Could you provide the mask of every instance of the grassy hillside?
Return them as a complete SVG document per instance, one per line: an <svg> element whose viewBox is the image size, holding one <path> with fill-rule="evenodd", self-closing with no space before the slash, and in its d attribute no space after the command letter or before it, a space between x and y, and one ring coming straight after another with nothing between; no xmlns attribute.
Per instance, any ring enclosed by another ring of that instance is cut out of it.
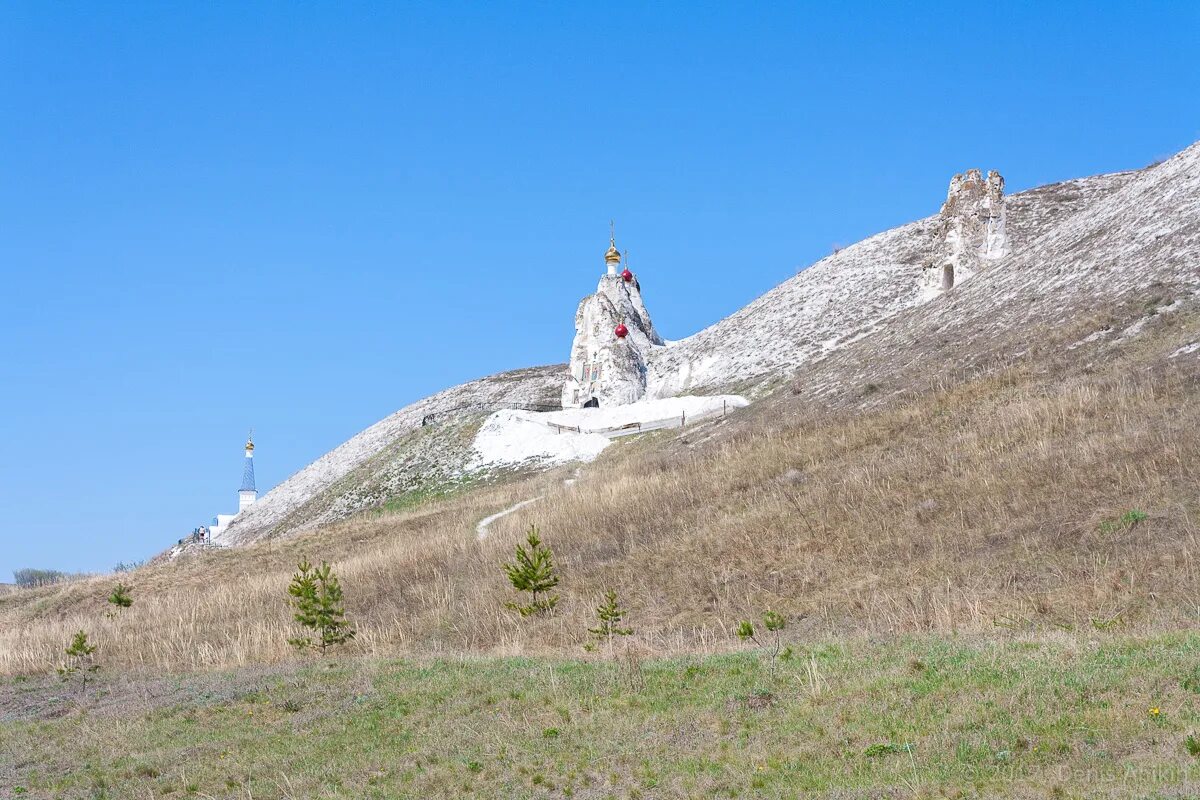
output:
<svg viewBox="0 0 1200 800"><path fill-rule="evenodd" d="M1017 630L1167 630L1196 623L1200 582L1196 561L1200 458L1197 360L1167 357L1200 332L1200 316L1183 310L1152 318L1138 338L1082 356L1067 345L1094 328L1094 321L1046 336L1041 351L988 371L890 395L871 384L859 387L859 402L841 410L822 408L788 388L723 421L621 442L566 486L567 470L466 490L393 513L371 513L305 535L139 569L128 576L137 602L116 620L104 617L111 577L0 596L0 673L40 672L54 665L73 630L88 629L112 664L172 669L274 663L293 659L285 586L300 556L333 561L343 579L351 617L361 632L350 651L379 657L416 653L577 653L599 596L611 586L631 608L641 648L660 654L727 650L738 620L768 607L790 616L797 636ZM526 526L538 524L562 568L562 602L555 616L521 621L502 606L512 596L499 567ZM523 499L542 499L495 523L484 541L476 539L476 522Z"/></svg>
<svg viewBox="0 0 1200 800"><path fill-rule="evenodd" d="M105 602L117 575L0 593L0 798L669 797L1191 797L1200 774L1200 550L1200 313L1194 273L1196 181L1191 150L1049 229L1003 267L981 273L933 303L896 312L859 341L760 382L751 407L686 428L619 440L594 463L539 473L517 470L455 481L480 411L460 403L483 386L498 403L535 395L557 381L552 370L528 370L457 387L392 415L286 481L242 541L356 513L347 520L237 548L194 551L120 575L132 588L133 608L114 612ZM358 636L326 664L301 660L287 642L296 632L285 590L298 559L333 562ZM553 613L524 620L505 607L514 597L501 568L529 525L537 525L557 557L561 601ZM615 589L634 629L620 660L580 659L599 598ZM74 632L88 631L103 667L86 695L61 684L53 672ZM735 629L769 609L786 616L790 658L777 662L746 650ZM784 291L763 304L774 326L821 310ZM823 268L844 290L841 311L864 299L831 261ZM752 363L774 328L753 327L741 353ZM890 280L912 289L905 254L892 248ZM437 427L413 432L430 412L447 415ZM479 521L518 507L478 536Z"/></svg>
<svg viewBox="0 0 1200 800"><path fill-rule="evenodd" d="M3 679L1 713L21 720L0 727L0 797L127 798L699 798L866 797L1145 798L1185 797L1200 778L1200 637L1190 634L1140 638L1082 635L1017 636L996 641L924 635L884 643L862 639L814 642L798 648L792 659L774 664L749 654L623 662L510 659L387 661L365 659L213 674L110 680L101 691L80 698L49 679Z"/></svg>

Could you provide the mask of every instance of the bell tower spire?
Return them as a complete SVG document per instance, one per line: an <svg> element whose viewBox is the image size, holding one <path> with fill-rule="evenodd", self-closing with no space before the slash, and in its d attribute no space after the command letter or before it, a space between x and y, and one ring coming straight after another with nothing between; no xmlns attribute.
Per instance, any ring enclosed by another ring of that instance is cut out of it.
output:
<svg viewBox="0 0 1200 800"><path fill-rule="evenodd" d="M242 482L238 493L239 499L239 512L256 502L257 496L253 456L255 446L252 439L252 429L245 444L245 456Z"/></svg>

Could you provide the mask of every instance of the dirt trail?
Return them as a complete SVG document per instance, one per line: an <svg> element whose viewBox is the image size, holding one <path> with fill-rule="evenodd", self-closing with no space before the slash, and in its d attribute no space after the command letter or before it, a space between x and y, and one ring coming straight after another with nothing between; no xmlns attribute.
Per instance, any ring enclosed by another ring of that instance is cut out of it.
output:
<svg viewBox="0 0 1200 800"><path fill-rule="evenodd" d="M480 541L488 536L488 529L491 524L499 519L539 500L544 496L537 496L519 502L503 510L484 518L477 524L476 529L477 537Z"/></svg>

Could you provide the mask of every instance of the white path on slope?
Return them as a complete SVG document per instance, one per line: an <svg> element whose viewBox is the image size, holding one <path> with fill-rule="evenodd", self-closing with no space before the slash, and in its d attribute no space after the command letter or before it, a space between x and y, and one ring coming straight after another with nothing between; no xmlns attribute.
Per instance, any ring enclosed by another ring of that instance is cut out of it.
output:
<svg viewBox="0 0 1200 800"><path fill-rule="evenodd" d="M517 503L510 507L482 519L476 526L477 539L481 540L487 537L489 527L493 522L541 499L544 496L537 496Z"/></svg>
<svg viewBox="0 0 1200 800"><path fill-rule="evenodd" d="M1169 358L1176 358L1180 356L1189 354L1200 350L1200 341L1182 346L1170 354Z"/></svg>
<svg viewBox="0 0 1200 800"><path fill-rule="evenodd" d="M524 500L510 507L483 519L476 525L477 538L481 540L486 537L488 527L495 521L543 498L544 495ZM570 477L563 480L564 487L572 487L582 475L582 469L576 468Z"/></svg>

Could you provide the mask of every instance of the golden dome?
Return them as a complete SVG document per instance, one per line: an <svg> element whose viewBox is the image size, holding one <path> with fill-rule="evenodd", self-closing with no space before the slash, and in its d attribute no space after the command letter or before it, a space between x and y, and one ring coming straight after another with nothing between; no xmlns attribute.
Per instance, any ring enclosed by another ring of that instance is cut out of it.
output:
<svg viewBox="0 0 1200 800"><path fill-rule="evenodd" d="M610 264L620 263L621 255L615 246L615 223L610 219L610 246L605 254L605 261Z"/></svg>

